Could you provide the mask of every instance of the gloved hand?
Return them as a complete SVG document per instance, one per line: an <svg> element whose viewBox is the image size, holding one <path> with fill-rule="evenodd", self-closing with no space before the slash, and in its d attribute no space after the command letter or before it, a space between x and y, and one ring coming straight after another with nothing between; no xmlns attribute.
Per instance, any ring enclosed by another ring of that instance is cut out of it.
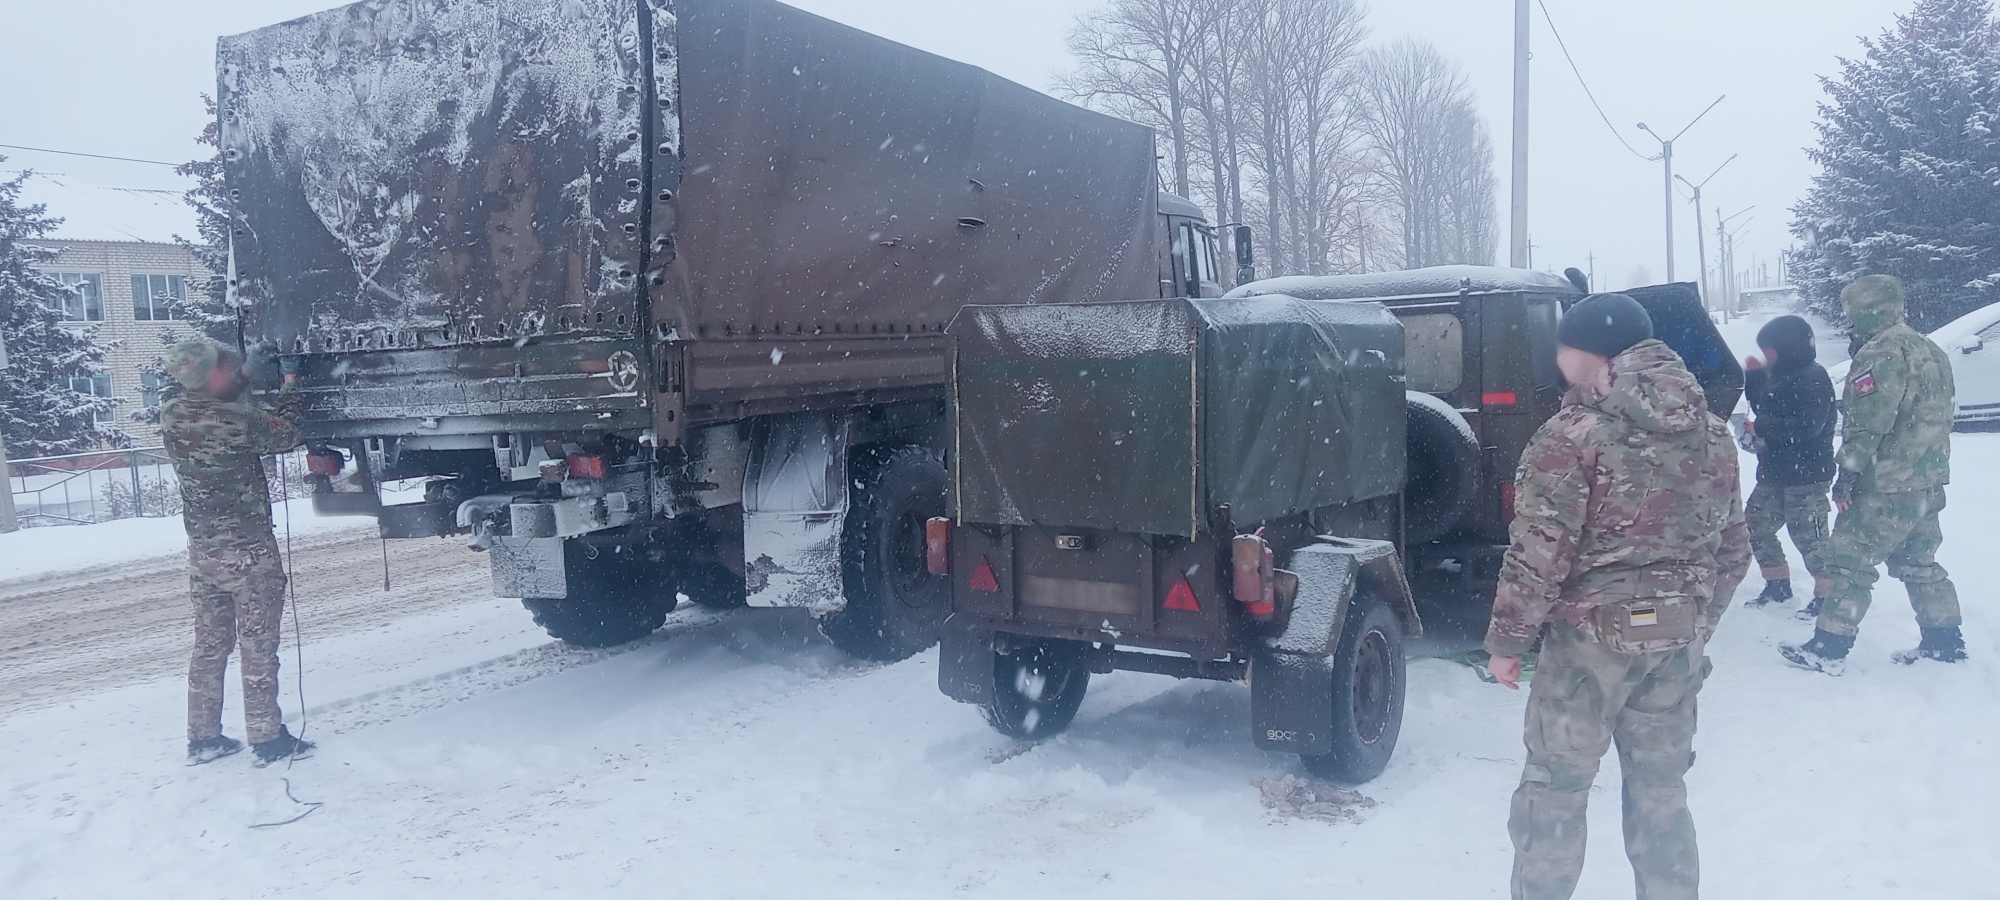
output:
<svg viewBox="0 0 2000 900"><path fill-rule="evenodd" d="M277 384L281 375L278 348L273 342L261 342L247 347L243 369L246 377L253 386L267 388Z"/></svg>
<svg viewBox="0 0 2000 900"><path fill-rule="evenodd" d="M1842 468L1834 483L1832 489L1832 499L1837 509L1844 512L1852 505L1854 489L1855 475Z"/></svg>

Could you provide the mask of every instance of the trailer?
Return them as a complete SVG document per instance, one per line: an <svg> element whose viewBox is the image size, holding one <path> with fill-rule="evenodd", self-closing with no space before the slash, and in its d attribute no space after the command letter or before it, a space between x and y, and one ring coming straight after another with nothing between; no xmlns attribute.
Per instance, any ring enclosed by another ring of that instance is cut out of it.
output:
<svg viewBox="0 0 2000 900"><path fill-rule="evenodd" d="M978 706L997 731L1032 741L1068 727L1094 673L1129 670L1249 684L1253 736L1259 747L1298 754L1311 772L1350 783L1369 780L1386 766L1399 735L1405 687L1403 642L1423 629L1401 562L1405 454L1404 328L1382 304L1267 296L1237 300L1180 299L1057 306L1020 305L966 308L949 328L957 343L952 379L952 512L930 524L930 570L950 579L953 612L940 652L939 683L946 696Z"/></svg>
<svg viewBox="0 0 2000 900"><path fill-rule="evenodd" d="M945 511L947 325L965 305L1221 295L1214 231L1191 203L1159 193L1152 131L1055 100L987 73L763 0L367 0L219 41L219 126L232 223L231 291L249 340L298 358L319 508L378 517L385 538L464 534L491 556L495 593L521 599L553 636L589 646L625 642L654 630L681 596L709 606L809 607L834 643L864 658L899 659L932 644L948 609L948 584L923 566L923 522ZM384 505L382 484L424 479L423 502Z"/></svg>

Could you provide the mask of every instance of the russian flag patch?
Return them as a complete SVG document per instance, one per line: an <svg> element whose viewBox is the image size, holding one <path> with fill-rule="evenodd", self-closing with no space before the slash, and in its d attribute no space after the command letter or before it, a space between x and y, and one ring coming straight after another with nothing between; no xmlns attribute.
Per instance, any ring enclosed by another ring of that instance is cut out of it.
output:
<svg viewBox="0 0 2000 900"><path fill-rule="evenodd" d="M1865 396L1870 395L1875 392L1877 385L1871 369L1863 372L1852 379L1851 386L1858 395Z"/></svg>

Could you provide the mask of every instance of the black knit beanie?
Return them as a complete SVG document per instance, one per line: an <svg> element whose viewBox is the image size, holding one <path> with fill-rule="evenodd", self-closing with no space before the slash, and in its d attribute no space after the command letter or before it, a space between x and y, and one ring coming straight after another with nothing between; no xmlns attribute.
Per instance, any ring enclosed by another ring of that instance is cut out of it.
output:
<svg viewBox="0 0 2000 900"><path fill-rule="evenodd" d="M1615 357L1641 342L1653 338L1653 322L1644 307L1626 294L1594 294L1574 305L1561 319L1558 329L1558 340L1562 345L1606 357Z"/></svg>
<svg viewBox="0 0 2000 900"><path fill-rule="evenodd" d="M1787 315L1772 320L1761 328L1757 336L1757 342L1760 347L1776 350L1779 368L1791 368L1815 361L1816 351L1814 332L1810 324L1804 319L1795 315Z"/></svg>

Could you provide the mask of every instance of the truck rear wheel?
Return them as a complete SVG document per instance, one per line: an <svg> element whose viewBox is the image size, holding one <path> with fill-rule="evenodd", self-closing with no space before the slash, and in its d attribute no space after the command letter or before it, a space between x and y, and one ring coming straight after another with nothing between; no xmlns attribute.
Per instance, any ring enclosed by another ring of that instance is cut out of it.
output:
<svg viewBox="0 0 2000 900"><path fill-rule="evenodd" d="M1087 691L1090 675L1083 645L1068 641L1039 641L994 654L994 681L992 698L981 708L988 723L1001 733L1020 740L1042 740L1059 734L1071 724Z"/></svg>
<svg viewBox="0 0 2000 900"><path fill-rule="evenodd" d="M522 601L535 620L550 636L576 646L593 648L615 646L647 636L664 624L666 614L676 605L675 591L657 577L657 568L611 548L596 548L570 540L565 548L565 572L569 590L566 598L527 598Z"/></svg>
<svg viewBox="0 0 2000 900"><path fill-rule="evenodd" d="M1344 627L1335 656L1331 696L1333 749L1327 754L1300 758L1309 773L1342 784L1360 784L1373 779L1384 771L1394 751L1400 731L1406 695L1406 664L1401 623L1387 602L1368 594L1358 595Z"/></svg>
<svg viewBox="0 0 2000 900"><path fill-rule="evenodd" d="M928 573L924 533L926 520L944 515L948 480L945 468L928 449L908 446L868 454L856 465L859 487L854 493L842 540L844 609L820 620L821 630L835 646L859 658L888 662L903 660L935 644L950 611L948 578Z"/></svg>

